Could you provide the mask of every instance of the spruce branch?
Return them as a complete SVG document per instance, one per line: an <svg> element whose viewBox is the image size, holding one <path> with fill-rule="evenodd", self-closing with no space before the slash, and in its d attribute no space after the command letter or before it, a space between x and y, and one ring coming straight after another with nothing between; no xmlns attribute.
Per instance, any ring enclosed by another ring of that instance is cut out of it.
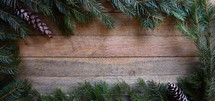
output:
<svg viewBox="0 0 215 101"><path fill-rule="evenodd" d="M19 62L20 62L18 57L19 53L18 50L18 46L14 43L9 42L5 42L4 44L0 46L0 73L3 74L1 73L6 74L13 75L17 73L18 67Z"/></svg>
<svg viewBox="0 0 215 101"><path fill-rule="evenodd" d="M80 7L78 2L70 3L66 4L68 3L61 1L57 0L53 0L55 1L52 1L50 5L53 5L53 8L58 10L56 11L54 11L54 19L58 25L63 34L67 36L72 34L72 33L75 29L75 22L78 21L82 23L87 23L91 22L93 17L91 13L90 12L85 10L84 8ZM69 2L68 0L67 2Z"/></svg>
<svg viewBox="0 0 215 101"><path fill-rule="evenodd" d="M68 16L65 16L65 21L64 19L67 29L70 31L68 32L72 32L75 28L75 23L72 17Z"/></svg>
<svg viewBox="0 0 215 101"><path fill-rule="evenodd" d="M132 6L133 6L133 1L131 0L111 0L115 8L119 9L121 11L129 16L134 17L136 15L135 12L135 11Z"/></svg>
<svg viewBox="0 0 215 101"><path fill-rule="evenodd" d="M106 24L108 28L114 28L114 23L115 23L113 19L111 17L104 13L104 8L101 3L99 3L94 0L80 0L81 3L87 8L97 17L100 19L102 19L100 20Z"/></svg>
<svg viewBox="0 0 215 101"><path fill-rule="evenodd" d="M49 16L53 16L52 10L50 6L44 3L43 0L19 0L22 2L24 2L22 3L26 6L24 7L27 7L33 11L36 12L42 12L44 15Z"/></svg>
<svg viewBox="0 0 215 101"><path fill-rule="evenodd" d="M180 78L178 79L178 83L181 88L182 88L184 93L186 94L190 101L207 101L204 96L205 96L204 93L205 95L204 85L205 87L204 82L204 78L205 76L203 72L200 68L196 68L198 69L192 74L186 77Z"/></svg>
<svg viewBox="0 0 215 101"><path fill-rule="evenodd" d="M202 65L200 66L202 66L200 70L202 74L203 77L195 84L193 85L203 85L198 88L198 89L202 89L201 90L202 99L206 101L210 101L211 99L215 97L215 93L214 95L215 89L214 89L215 84L214 82L215 72L214 74L215 69L214 64L215 64L214 52L214 37L212 34L211 29L211 25L213 21L214 10L210 8L214 8L215 7L208 2L210 1L204 0L196 0L192 2L191 1L190 12L191 20L186 22L188 23L188 24L185 24L185 22L180 22L178 26L182 33L184 33L190 38L191 38L194 43L195 43L198 50L198 53L200 61ZM190 78L190 80L192 79L194 78ZM192 95L194 94L189 94Z"/></svg>
<svg viewBox="0 0 215 101"><path fill-rule="evenodd" d="M8 6L10 7L14 7L15 9L17 2L18 4L18 0L1 0L1 2L2 2Z"/></svg>
<svg viewBox="0 0 215 101"><path fill-rule="evenodd" d="M0 42L2 42L9 41L9 40L13 41L21 39L20 35L18 35L15 31L11 30L10 29L10 28L7 24L0 20Z"/></svg>
<svg viewBox="0 0 215 101"><path fill-rule="evenodd" d="M4 44L0 46L0 62L4 63L8 63L9 65L13 60L15 55L16 56L18 55L13 53L12 54L13 50L16 50L17 49L17 45L16 47L15 43L11 43L8 42L4 43Z"/></svg>
<svg viewBox="0 0 215 101"><path fill-rule="evenodd" d="M2 9L0 9L0 19L1 19L10 25L13 29L17 31L17 34L18 32L23 39L27 34L28 30L25 26L23 21L19 20L17 17L6 11ZM2 7L1 4L0 7Z"/></svg>
<svg viewBox="0 0 215 101"><path fill-rule="evenodd" d="M140 1L136 1L134 5L134 7L137 13L137 19L138 17L142 28L146 29L151 28L149 29L153 29L159 24L163 21L163 17L157 10L158 6L157 6L156 2L150 1L146 1L144 2Z"/></svg>
<svg viewBox="0 0 215 101"><path fill-rule="evenodd" d="M54 97L55 97L57 101L69 101L69 100L68 96L65 96L67 95L60 90L61 89L56 89L54 93Z"/></svg>
<svg viewBox="0 0 215 101"><path fill-rule="evenodd" d="M89 23L92 19L93 16L92 15L89 11L86 11L86 10L82 8L78 5L80 3L74 2L74 4L70 5L72 4L67 4L57 0L55 0L55 4L57 9L62 13L67 16L71 16L73 17L78 21L84 23Z"/></svg>
<svg viewBox="0 0 215 101"><path fill-rule="evenodd" d="M91 22L92 22L93 19L91 18L95 17L88 11L84 10L79 7L75 6L73 10L72 8L71 11L73 18L82 23L86 23L87 24Z"/></svg>
<svg viewBox="0 0 215 101"><path fill-rule="evenodd" d="M185 11L183 11L181 6L177 5L177 2L173 0L169 1L171 0L161 0L159 3L158 1L159 5L158 5L160 9L164 12L169 15L172 15L178 19L184 21L186 15Z"/></svg>
<svg viewBox="0 0 215 101"><path fill-rule="evenodd" d="M71 14L70 10L73 8L71 8L62 2L57 0L54 0L54 3L57 9L62 13L66 15L71 15Z"/></svg>
<svg viewBox="0 0 215 101"><path fill-rule="evenodd" d="M12 82L6 86L2 89L0 91L0 100L3 101L9 101L19 99L17 98L21 97L21 93L24 91L25 85L20 82L15 82L17 81L13 82Z"/></svg>
<svg viewBox="0 0 215 101"><path fill-rule="evenodd" d="M135 95L135 93L131 95L131 97L132 99L137 101L141 100L146 101L168 101L166 90L166 86L163 84L153 82L155 81L151 81L145 82L144 80L140 79L139 79L136 85L137 86L136 88L137 92L136 90L137 93Z"/></svg>

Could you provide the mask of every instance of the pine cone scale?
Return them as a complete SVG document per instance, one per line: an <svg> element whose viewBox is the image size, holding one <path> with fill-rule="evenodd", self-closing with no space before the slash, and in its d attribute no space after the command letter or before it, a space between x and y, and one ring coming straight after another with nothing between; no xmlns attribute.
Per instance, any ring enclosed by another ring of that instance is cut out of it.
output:
<svg viewBox="0 0 215 101"><path fill-rule="evenodd" d="M183 92L177 85L172 83L173 84L169 83L167 85L167 90L172 99L176 101L190 101L188 99Z"/></svg>
<svg viewBox="0 0 215 101"><path fill-rule="evenodd" d="M32 25L32 26L40 31L44 34L45 34L50 38L52 38L52 33L47 25L47 24L44 23L38 16L38 15L31 14L33 13L29 11L29 10L21 8L17 9L16 10L16 15L17 15L24 20L28 22L28 24Z"/></svg>

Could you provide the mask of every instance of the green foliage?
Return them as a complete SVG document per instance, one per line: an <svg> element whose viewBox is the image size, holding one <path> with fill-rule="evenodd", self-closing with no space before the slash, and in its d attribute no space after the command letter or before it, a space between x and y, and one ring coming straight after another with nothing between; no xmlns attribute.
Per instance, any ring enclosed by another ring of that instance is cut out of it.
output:
<svg viewBox="0 0 215 101"><path fill-rule="evenodd" d="M85 7L91 11L92 11L93 14L97 17L101 19L108 27L109 28L114 28L114 20L106 14L104 12L104 8L101 3L98 3L94 0L79 0Z"/></svg>
<svg viewBox="0 0 215 101"><path fill-rule="evenodd" d="M69 95L63 92L59 89L56 89L54 93L52 94L47 94L43 95L34 90L28 86L31 89L27 89L24 94L30 94L28 95L23 95L24 97L19 100L24 101L30 101L28 100L35 101L123 101L127 100L136 101L171 101L167 98L166 91L166 85L164 84L158 84L152 81L145 83L145 81L141 80L140 80L134 85L136 86L131 86L124 82L120 82L112 85L105 83L107 82L92 83L94 84L87 82L83 83L79 83L78 87L74 88Z"/></svg>
<svg viewBox="0 0 215 101"><path fill-rule="evenodd" d="M83 23L87 23L91 22L94 17L97 17L103 21L109 28L113 28L114 24L114 22L111 17L106 14L102 5L96 1L89 0L79 0L81 1L73 0L1 0L0 3L0 74L7 75L6 77L8 77L8 75L16 75L17 71L18 71L19 59L19 49L15 41L25 38L29 32L29 27L26 26L26 22L21 19L14 14L16 8L22 7L36 13L40 13L48 17L52 18L54 22L56 22L59 27L65 36L66 35L70 35L73 31L75 28L75 22L77 21ZM20 83L15 83L11 81L11 83L6 83L2 82L4 88L6 89L1 91L2 97L3 100L7 100L20 97L20 94L21 90L19 89ZM52 96L43 96L39 97L39 95L37 99L41 99L52 98ZM10 95L3 96L4 92L6 94L7 92L11 92L12 97L8 96ZM22 100L24 101L30 99L27 97L23 97ZM56 96L60 94L59 90L58 92ZM26 92L24 93L29 93L30 95L30 91ZM36 91L33 95L37 95ZM14 93L13 95L13 91L15 91Z"/></svg>
<svg viewBox="0 0 215 101"><path fill-rule="evenodd" d="M112 4L113 2L114 7L118 9L122 12L132 17L135 16L136 13L135 10L132 5L133 4L133 0L111 0Z"/></svg>
<svg viewBox="0 0 215 101"><path fill-rule="evenodd" d="M17 17L14 13L15 8L22 7L39 14L41 14L53 20L57 24L64 35L71 35L75 28L76 21L77 22L88 24L95 18L99 19L110 28L114 28L114 20L107 14L103 5L95 0L1 0L0 3L0 74L6 75L6 77L0 80L0 101L18 99L22 101L27 101L31 100L36 101L69 101L74 100L101 101L105 100L110 101L119 101L127 99L138 101L168 101L166 90L166 86L167 85L153 82L146 82L140 79L134 88L123 82L116 84L112 87L104 82L92 84L88 82L82 84L69 95L67 95L60 90L56 90L53 95L48 94L46 95L42 95L32 89L28 82L16 82L12 76L16 74L18 70L19 60L19 50L15 41L25 38L29 32L29 28L23 20ZM162 22L163 22L166 15L170 15L178 20L178 29L195 43L197 47L202 68L200 68L198 72L184 79L180 79L179 82L185 92L189 97L191 101L212 101L215 96L215 59L214 34L211 30L215 19L215 7L208 2L208 0L154 0L106 0L111 2L113 6L129 16L138 19L142 28L145 29L153 29Z"/></svg>
<svg viewBox="0 0 215 101"><path fill-rule="evenodd" d="M187 89L185 93L189 94L193 101L213 101L213 100L215 96L215 80L214 82L215 76L215 51L214 36L214 32L210 31L212 30L211 26L215 20L215 14L214 10L215 7L206 0L198 0L190 2L189 1L190 7L190 20L184 22L178 21L178 26L177 26L181 32L193 41L198 49L199 57L201 63L201 67L197 73L190 77L183 80L181 80L183 87ZM192 92L195 91L202 91L198 95L200 96L196 96L196 92ZM191 88L191 89L188 90L188 84L193 84ZM198 97L202 96L201 97L201 98ZM198 73L200 72L201 74Z"/></svg>
<svg viewBox="0 0 215 101"><path fill-rule="evenodd" d="M37 91L33 89L32 88L30 85L26 87L25 87L24 91L19 99L21 101L42 101L40 100L42 95Z"/></svg>
<svg viewBox="0 0 215 101"><path fill-rule="evenodd" d="M48 5L43 2L43 0L29 0L31 1L27 0L21 0L19 1L23 2L24 6L28 7L30 9L35 12L42 12L44 15L49 16L53 16L53 12L51 8L52 7Z"/></svg>
<svg viewBox="0 0 215 101"><path fill-rule="evenodd" d="M139 18L140 22L142 28L146 29L150 28L153 29L159 24L163 21L163 17L161 13L158 12L158 6L155 1L148 1L146 2L139 1L135 2L135 8L137 12L137 17Z"/></svg>
<svg viewBox="0 0 215 101"><path fill-rule="evenodd" d="M185 17L187 16L185 11L183 10L183 6L179 5L176 4L179 3L175 0L159 0L161 1L157 3L159 3L158 7L164 12L169 15L171 15L180 20L184 21Z"/></svg>
<svg viewBox="0 0 215 101"><path fill-rule="evenodd" d="M86 82L82 84L80 82L80 86L76 89L74 90L76 91L72 92L72 97L73 95L74 99L80 101L84 100L91 101L111 101L112 97L111 99L111 92L108 85L104 82L98 83L96 83L93 85L88 82Z"/></svg>
<svg viewBox="0 0 215 101"><path fill-rule="evenodd" d="M65 95L60 89L56 89L55 94L56 95L54 95L57 100L60 101L68 101L69 100L68 96Z"/></svg>
<svg viewBox="0 0 215 101"><path fill-rule="evenodd" d="M204 98L205 89L204 86L204 74L200 71L202 70L198 70L193 74L189 75L188 77L180 78L178 80L179 85L181 86L184 92L188 97L190 101L207 101Z"/></svg>
<svg viewBox="0 0 215 101"><path fill-rule="evenodd" d="M119 9L122 12L130 16L138 19L142 28L145 29L153 29L162 22L163 22L164 18L163 14L170 15L176 18L177 19L184 21L189 11L183 1L171 0L145 0L147 1L139 0L107 0L112 2L115 8Z"/></svg>
<svg viewBox="0 0 215 101"><path fill-rule="evenodd" d="M21 97L22 93L23 93L26 86L24 82L20 82L14 81L10 83L1 89L0 90L0 101L9 101L17 99Z"/></svg>
<svg viewBox="0 0 215 101"><path fill-rule="evenodd" d="M18 32L24 37L25 36L27 32L26 33L27 28L22 24L24 23L12 14L14 13L9 13L9 10L13 11L13 8L22 7L29 9L34 12L42 13L46 16L48 16L52 17L57 24L64 35L68 35L72 34L72 33L75 28L75 21L78 21L82 23L89 23L95 17L97 17L109 27L107 28L113 28L114 26L114 22L112 18L105 13L104 8L100 3L94 0L18 0L20 1L14 0L3 0L1 2L0 17L3 20L8 23Z"/></svg>
<svg viewBox="0 0 215 101"><path fill-rule="evenodd" d="M167 89L166 84L164 84L158 83L158 84L153 81L151 81L145 82L144 80L140 79L139 81L138 79L136 90L137 93L133 93L131 96L132 100L137 101L169 101L167 94L166 87Z"/></svg>
<svg viewBox="0 0 215 101"><path fill-rule="evenodd" d="M2 6L0 10L0 15L1 19L8 23L23 37L25 36L27 32L27 28L24 26L22 21L17 18L13 14L8 12L9 10L7 9L16 8L20 6L29 9L35 12L42 13L46 16L48 16L52 17L57 24L64 35L71 35L75 28L75 22L78 21L82 23L87 23L91 22L94 17L98 18L107 25L108 28L114 28L114 21L106 12L105 14L105 9L103 5L97 1L95 0L18 0L20 1L14 0L5 0L1 1ZM124 13L139 20L142 28L147 29L153 29L162 22L164 17L162 14L165 13L165 14L174 16L175 18L183 21L187 15L186 11L187 11L186 7L182 1L176 0L149 0L145 1L139 0L106 0L111 2L114 6L114 7L118 9ZM4 5L2 4L6 4L6 6Z"/></svg>
<svg viewBox="0 0 215 101"><path fill-rule="evenodd" d="M0 42L4 42L8 40L14 41L17 40L21 39L21 37L12 31L8 30L1 31L1 28L0 30Z"/></svg>
<svg viewBox="0 0 215 101"><path fill-rule="evenodd" d="M3 6L5 5L0 4L0 23L4 22L3 21L10 25L19 35L20 33L20 35L23 39L27 34L28 31L24 24L24 22L14 15L12 11L7 7ZM0 2L1 4L1 0Z"/></svg>
<svg viewBox="0 0 215 101"><path fill-rule="evenodd" d="M18 58L19 54L18 47L14 42L4 42L4 44L3 42L1 46L0 44L0 74L11 74L9 75L13 74L12 75L16 74L18 69L18 65L20 61L19 60L19 56Z"/></svg>
<svg viewBox="0 0 215 101"><path fill-rule="evenodd" d="M112 88L112 90L113 94L111 95L115 95L113 97L114 101L123 101L127 99L130 99L130 96L133 92L132 86L131 88L127 83L123 82L119 82L119 83L114 84Z"/></svg>

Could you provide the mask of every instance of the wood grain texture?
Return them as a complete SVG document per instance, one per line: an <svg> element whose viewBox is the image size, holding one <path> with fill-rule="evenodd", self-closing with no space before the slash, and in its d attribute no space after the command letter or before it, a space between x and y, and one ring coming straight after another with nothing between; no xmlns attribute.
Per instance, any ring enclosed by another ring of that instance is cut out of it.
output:
<svg viewBox="0 0 215 101"><path fill-rule="evenodd" d="M26 40L19 42L21 54L22 57L91 57L89 58L96 57L137 57L150 56L148 57L155 56L172 56L170 57L177 56L197 56L196 51L197 53L197 50L193 43L189 40L187 39L183 36L81 36L71 36L73 37L67 39L59 36L52 39L48 39L44 37L38 37L31 37L26 39Z"/></svg>
<svg viewBox="0 0 215 101"><path fill-rule="evenodd" d="M44 93L49 93L53 92L56 88L60 88L61 89L65 92L68 92L76 86L79 84L77 83L82 83L86 81L94 83L97 82L104 81L110 84L113 84L119 82L124 81L127 83L132 85L133 84L139 79L149 80L153 80L157 82L176 82L176 81L178 77L183 77L187 75L174 75L168 76L170 75L165 75L163 76L116 76L98 77L41 77L43 76L39 77L19 77L20 80L28 79L32 84L33 88L37 89L39 92Z"/></svg>
<svg viewBox="0 0 215 101"><path fill-rule="evenodd" d="M194 44L179 33L175 27L175 21L171 17L166 18L164 22L154 30L149 30L145 31L140 28L138 21L114 10L109 4L105 4L107 12L115 12L113 13L108 13L116 20L116 28L111 30L106 27L100 20L96 19L92 24L88 25L76 23L76 29L73 36L69 38L62 37L61 33L54 23L45 18L45 20L52 30L55 35L53 39L49 39L43 36L37 31L33 32L35 36L19 42L22 60L20 67L19 80L28 79L36 89L43 93L51 92L56 88L60 88L64 91L68 91L79 84L77 83L86 81L93 82L105 81L111 84L121 81L125 81L130 84L134 84L139 77L145 80L153 80L159 82L175 82L178 77L182 77L192 73L195 68L199 67L197 55L197 50ZM210 1L215 5L215 0ZM105 3L105 0L101 0L102 3Z"/></svg>
<svg viewBox="0 0 215 101"><path fill-rule="evenodd" d="M170 75L168 76L175 75L186 75L190 73L194 69L199 66L198 65L198 58L194 57L177 57L179 58L171 57L166 58L22 58L22 62L20 66L21 68L19 76L29 77L27 76L34 77L41 77L39 76L46 77L100 77L113 76L111 77L120 76L165 76Z"/></svg>

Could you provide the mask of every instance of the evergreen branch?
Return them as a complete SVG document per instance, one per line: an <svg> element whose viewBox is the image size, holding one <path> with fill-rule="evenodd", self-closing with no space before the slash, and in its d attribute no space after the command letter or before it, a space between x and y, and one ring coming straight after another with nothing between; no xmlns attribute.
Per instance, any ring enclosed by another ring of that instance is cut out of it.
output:
<svg viewBox="0 0 215 101"><path fill-rule="evenodd" d="M18 64L12 65L11 66L7 64L3 65L2 63L0 66L0 74L4 73L3 74L11 75L15 75L17 73L18 69Z"/></svg>
<svg viewBox="0 0 215 101"><path fill-rule="evenodd" d="M18 57L18 51L17 53L18 49L18 47L14 44L16 43L12 43L6 42L8 43L4 43L0 48L0 62L4 63L8 63L9 64L15 59Z"/></svg>
<svg viewBox="0 0 215 101"><path fill-rule="evenodd" d="M64 3L57 0L55 0L57 8L58 8L61 13L63 13L68 16L72 16L77 20L83 23L87 23L91 21L93 16L88 12L78 6L79 5L74 4L74 5L75 6L71 7L68 5L64 4Z"/></svg>
<svg viewBox="0 0 215 101"><path fill-rule="evenodd" d="M156 3L151 1L150 3L149 1L147 2L136 1L134 7L135 5L135 8L137 12L137 16L140 20L141 26L142 28L146 29L150 28L153 29L159 24L163 21L163 17L162 16L159 12L158 14L157 7Z"/></svg>
<svg viewBox="0 0 215 101"><path fill-rule="evenodd" d="M66 15L71 15L70 11L71 9L70 7L60 1L56 0L53 0L56 2L54 2L58 10L62 13ZM69 10L69 9L70 9L70 10Z"/></svg>
<svg viewBox="0 0 215 101"><path fill-rule="evenodd" d="M0 32L0 40L3 41L10 40L14 40L12 41L20 39L19 37L21 37L15 34L9 33Z"/></svg>
<svg viewBox="0 0 215 101"><path fill-rule="evenodd" d="M181 27L179 28L182 32L183 33L189 33L191 37L192 36L194 36L197 38L194 41L198 50L200 61L202 65L201 70L202 76L201 78L198 76L199 81L195 81L196 84L193 84L197 87L199 87L200 88L195 88L195 90L201 90L201 99L205 101L211 101L209 100L215 97L215 91L214 74L215 76L214 70L215 72L214 63L215 65L214 58L214 53L213 55L214 49L214 42L210 39L214 38L211 35L211 31L210 25L213 18L211 18L214 12L209 9L214 7L209 7L212 5L209 5L207 0L201 0L199 1L195 1L191 3L191 15L192 21L191 25L188 26L181 23L182 24L178 26L186 26L186 28ZM195 94L188 93L189 94L194 98L193 95L196 95L194 91L193 93ZM194 76L192 77L187 80L192 80ZM193 101L202 101L199 99L195 100ZM187 81L183 83L191 83ZM186 30L188 32L185 32L185 28ZM188 91L186 92L190 92L192 91ZM211 14L208 13L210 12Z"/></svg>
<svg viewBox="0 0 215 101"><path fill-rule="evenodd" d="M66 3L69 5L75 5L77 2L78 4L78 0L66 0Z"/></svg>
<svg viewBox="0 0 215 101"><path fill-rule="evenodd" d="M156 84L156 83L152 81L148 81L147 84L144 80L140 79L139 81L138 79L137 85L137 89L136 87L138 93L131 96L132 99L135 100L140 101L138 100L149 101L168 101L166 90L166 86L163 84Z"/></svg>
<svg viewBox="0 0 215 101"><path fill-rule="evenodd" d="M12 40L13 41L21 39L21 37L20 36L16 34L16 32L6 29L5 27L7 27L5 24L7 23L0 22L1 26L0 24L0 42L5 41ZM3 26L4 25L6 26Z"/></svg>
<svg viewBox="0 0 215 101"><path fill-rule="evenodd" d="M103 99L106 101L112 101L112 96L111 91L109 85L105 82L101 82L99 85L103 93Z"/></svg>
<svg viewBox="0 0 215 101"><path fill-rule="evenodd" d="M177 26L176 27L180 30L182 34L186 36L190 39L194 41L196 44L197 40L197 39L195 35L191 34L189 29L187 25L186 23L185 25L185 23L181 21L177 21Z"/></svg>
<svg viewBox="0 0 215 101"><path fill-rule="evenodd" d="M159 8L164 12L169 15L172 15L178 19L182 21L184 21L186 15L184 11L181 10L180 6L176 5L178 3L175 3L175 1L162 0L159 4Z"/></svg>
<svg viewBox="0 0 215 101"><path fill-rule="evenodd" d="M18 47L14 44L16 43L12 43L6 42L8 43L4 43L0 48L0 73L13 75L17 73L19 61L18 54L19 56Z"/></svg>
<svg viewBox="0 0 215 101"><path fill-rule="evenodd" d="M82 23L88 23L92 21L92 19L93 15L89 12L81 9L82 8L77 7L73 7L75 8L70 10L73 10L71 12L74 18L78 21Z"/></svg>
<svg viewBox="0 0 215 101"><path fill-rule="evenodd" d="M66 22L64 22L66 26L64 27L68 27L66 28L70 31L68 32L72 32L75 28L75 22L73 18L69 16L65 16L65 20L64 21Z"/></svg>
<svg viewBox="0 0 215 101"><path fill-rule="evenodd" d="M75 20L76 20L83 23L88 23L92 21L92 17L90 13L86 11L82 8L80 8L77 4L71 5L73 6L69 5L68 5L63 2L56 0L54 0L55 5L58 10L58 11L53 12L55 13L55 16L54 16L57 22L59 27L63 34L67 36L72 34L72 33L75 28ZM63 16L58 13L62 13L64 14ZM65 20L62 20L63 19Z"/></svg>
<svg viewBox="0 0 215 101"><path fill-rule="evenodd" d="M65 96L67 95L60 90L61 89L56 89L54 93L54 97L55 97L57 101L69 101L69 100L68 96Z"/></svg>
<svg viewBox="0 0 215 101"><path fill-rule="evenodd" d="M189 101L206 101L204 97L205 90L204 89L204 76L205 76L203 72L198 68L194 73L188 76L183 78L179 78L178 81L178 82L180 86L184 91L185 94L189 96L187 97L191 100Z"/></svg>
<svg viewBox="0 0 215 101"><path fill-rule="evenodd" d="M43 3L43 0L20 0L27 6L29 6L27 7L36 12L43 12L43 14L49 16L53 16L52 12L51 7L50 7L46 4Z"/></svg>
<svg viewBox="0 0 215 101"><path fill-rule="evenodd" d="M209 84L208 93L207 97L208 101L213 101L215 97L215 77L213 77L212 76L211 81Z"/></svg>
<svg viewBox="0 0 215 101"><path fill-rule="evenodd" d="M135 11L132 7L131 2L133 1L129 0L122 0L124 1L118 0L112 0L112 2L116 8L123 12L124 13L132 17L135 16L135 12L133 11Z"/></svg>
<svg viewBox="0 0 215 101"><path fill-rule="evenodd" d="M18 0L1 0L0 2L4 2L3 3L10 7L14 7L15 9L17 2L18 4Z"/></svg>
<svg viewBox="0 0 215 101"><path fill-rule="evenodd" d="M98 3L94 0L80 0L81 3L91 11L94 15L102 20L102 22L104 22L107 26L109 28L114 28L114 23L115 23L113 19L111 17L104 13L104 7L99 3Z"/></svg>
<svg viewBox="0 0 215 101"><path fill-rule="evenodd" d="M94 87L88 82L85 82L85 83L81 85L79 89L82 91L83 96L87 97L86 98L86 99L91 100L96 100L96 96L98 95L96 95Z"/></svg>
<svg viewBox="0 0 215 101"><path fill-rule="evenodd" d="M25 86L21 83L19 82L13 82L7 85L7 86L0 90L0 100L3 101L9 101L17 99L21 96L21 94L23 91Z"/></svg>
<svg viewBox="0 0 215 101"><path fill-rule="evenodd" d="M1 19L6 22L15 30L19 33L22 38L24 38L27 34L28 29L27 31L27 28L22 24L25 23L19 20L18 19L18 18L11 14L6 11L5 11L2 9L0 9L0 19Z"/></svg>
<svg viewBox="0 0 215 101"><path fill-rule="evenodd" d="M76 89L70 93L71 100L72 99L76 101L83 101L81 100L82 96L80 93L81 92L77 90L79 89Z"/></svg>

